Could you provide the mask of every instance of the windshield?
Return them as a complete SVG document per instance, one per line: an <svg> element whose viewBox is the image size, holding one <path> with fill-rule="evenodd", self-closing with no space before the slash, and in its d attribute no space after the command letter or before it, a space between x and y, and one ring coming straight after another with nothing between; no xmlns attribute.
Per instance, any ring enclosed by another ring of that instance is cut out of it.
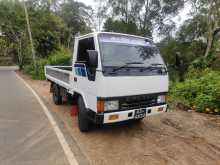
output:
<svg viewBox="0 0 220 165"><path fill-rule="evenodd" d="M132 37L120 35L106 34L100 34L99 37L101 56L102 54L102 65L105 67L118 67L123 65L127 63L138 63L131 66L139 66L147 67L153 64L164 64L159 51L157 47L150 41L143 38Z"/></svg>

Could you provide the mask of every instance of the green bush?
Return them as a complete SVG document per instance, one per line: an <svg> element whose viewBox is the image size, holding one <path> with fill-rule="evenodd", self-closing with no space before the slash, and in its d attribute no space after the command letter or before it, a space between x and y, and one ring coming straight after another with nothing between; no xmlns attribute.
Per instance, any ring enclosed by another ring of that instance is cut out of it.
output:
<svg viewBox="0 0 220 165"><path fill-rule="evenodd" d="M201 93L196 97L194 102L196 106L196 110L199 112L209 112L210 110L214 110L216 109L216 105L214 104L215 100L214 102L214 97L211 95L209 95Z"/></svg>
<svg viewBox="0 0 220 165"><path fill-rule="evenodd" d="M191 66L196 69L204 69L208 67L210 62L208 60L206 57L200 57L198 58L192 62Z"/></svg>
<svg viewBox="0 0 220 165"><path fill-rule="evenodd" d="M58 51L50 55L48 59L50 65L70 65L71 63L71 54L69 50L64 49L60 51Z"/></svg>
<svg viewBox="0 0 220 165"><path fill-rule="evenodd" d="M24 71L26 73L32 76L33 80L34 79L42 80L45 79L44 70L44 66L47 65L70 65L71 58L70 51L66 49L62 49L60 50L50 54L48 58L38 58L36 61L36 70L35 70L33 61L30 65L25 66Z"/></svg>
<svg viewBox="0 0 220 165"><path fill-rule="evenodd" d="M173 83L171 87L170 92L171 97L176 99L177 98L180 100L184 100L188 105L189 106L193 107L196 111L203 112L211 112L218 113L220 109L220 72L218 71L214 71L207 69L206 70L198 72L199 73L194 73L194 77L192 76L193 74L192 74L183 82L181 82Z"/></svg>

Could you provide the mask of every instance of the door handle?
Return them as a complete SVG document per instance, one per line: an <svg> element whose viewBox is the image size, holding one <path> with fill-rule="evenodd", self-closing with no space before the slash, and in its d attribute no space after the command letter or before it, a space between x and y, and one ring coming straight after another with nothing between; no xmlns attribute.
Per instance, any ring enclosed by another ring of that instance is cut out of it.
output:
<svg viewBox="0 0 220 165"><path fill-rule="evenodd" d="M74 82L77 82L77 77L74 77Z"/></svg>

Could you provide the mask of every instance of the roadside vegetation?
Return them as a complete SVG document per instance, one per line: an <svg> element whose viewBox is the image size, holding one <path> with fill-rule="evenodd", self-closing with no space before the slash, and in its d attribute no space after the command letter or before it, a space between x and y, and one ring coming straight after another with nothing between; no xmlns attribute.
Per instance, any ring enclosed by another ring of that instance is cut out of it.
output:
<svg viewBox="0 0 220 165"><path fill-rule="evenodd" d="M44 66L47 65L71 65L71 54L72 54L69 49L64 48L60 48L60 50L56 50L56 51L50 53L47 58L38 58L36 62L36 71L33 62L24 66L24 72L32 76L33 80L34 79L44 80L45 79L44 70Z"/></svg>
<svg viewBox="0 0 220 165"><path fill-rule="evenodd" d="M32 76L33 79L44 79L44 66L48 64L55 65L70 64L73 46L74 36L79 33L84 34L95 30L112 31L152 37L157 38L157 43L168 67L170 78L170 104L181 103L185 105L190 109L200 112L220 114L220 9L220 0L210 0L178 0L165 1L159 0L140 0L136 1L128 0L96 0L97 9L95 10L83 3L72 0L54 0L50 1L46 0L28 0L24 2L17 0L0 0L0 65L2 59L11 59L18 64L20 69ZM191 11L187 18L181 25L173 21L173 17L179 14L186 6L191 7ZM27 8L33 40L34 51L36 58L33 58L33 52L31 51L30 38L28 34L26 16L23 7Z"/></svg>
<svg viewBox="0 0 220 165"><path fill-rule="evenodd" d="M195 72L193 73L189 73L189 74L185 80L185 81L181 82L177 82L173 83L171 87L170 92L171 101L175 100L184 104L187 106L188 110L195 110L198 112L202 112L216 114L220 114L220 100L219 102L220 96L220 72L211 70L209 69L205 69L203 70L194 70Z"/></svg>

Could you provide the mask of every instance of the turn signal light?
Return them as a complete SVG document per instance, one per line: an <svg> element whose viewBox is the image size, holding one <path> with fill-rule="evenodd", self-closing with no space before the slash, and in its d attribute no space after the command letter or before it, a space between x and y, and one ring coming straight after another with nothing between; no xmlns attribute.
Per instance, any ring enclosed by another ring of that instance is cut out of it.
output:
<svg viewBox="0 0 220 165"><path fill-rule="evenodd" d="M111 115L109 116L109 120L117 120L119 118L118 114L114 114L116 115Z"/></svg>
<svg viewBox="0 0 220 165"><path fill-rule="evenodd" d="M97 112L99 113L104 112L104 101L102 100L98 100L97 103Z"/></svg>

